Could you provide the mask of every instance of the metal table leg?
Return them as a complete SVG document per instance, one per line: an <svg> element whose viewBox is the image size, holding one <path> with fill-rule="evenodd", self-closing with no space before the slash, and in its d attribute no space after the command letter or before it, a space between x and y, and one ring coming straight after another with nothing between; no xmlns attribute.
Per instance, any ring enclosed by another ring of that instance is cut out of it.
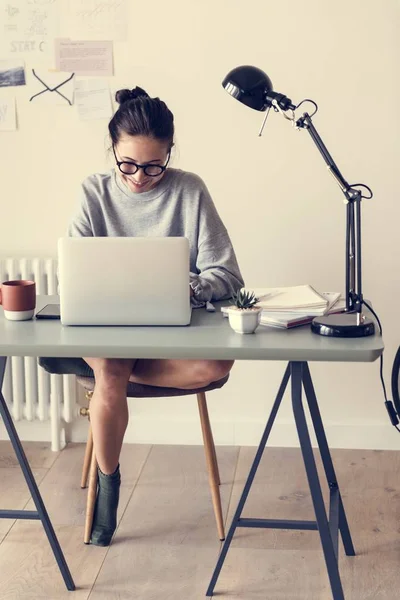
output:
<svg viewBox="0 0 400 600"><path fill-rule="evenodd" d="M265 429L248 477L241 497L236 510L229 530L224 543L210 583L206 595L212 596L218 578L235 531L239 524L243 519L240 518L252 484L255 476L265 447L278 411L290 377L290 367L288 366L286 370L279 390L272 409Z"/></svg>
<svg viewBox="0 0 400 600"><path fill-rule="evenodd" d="M339 528L346 555L351 556L355 556L355 552L338 484L324 429L315 392L313 385L309 368L306 362L303 368L303 384L309 407L310 413L312 420L328 484L331 491L331 511L333 510L332 505L335 505L335 495L337 498L338 507L336 521L337 519L336 535ZM331 522L331 514L329 519Z"/></svg>
<svg viewBox="0 0 400 600"><path fill-rule="evenodd" d="M66 586L69 591L75 590L75 585L59 543L44 504L33 475L10 414L5 400L1 391L6 365L7 357L0 357L0 413L5 425L7 432L23 473L31 495L37 510L36 511L18 510L0 510L0 518L41 520Z"/></svg>
<svg viewBox="0 0 400 600"><path fill-rule="evenodd" d="M285 529L314 530L319 531L332 591L333 600L345 600L338 567L338 535L340 531L345 549L347 555L355 555L354 549L331 457L307 362L290 362L287 367L253 463L214 571L206 595L212 596L235 531L237 527ZM292 405L302 453L316 517L316 521L306 521L246 518L240 518L247 498L289 379L291 379ZM302 385L304 387L330 491L329 521L327 516L302 401Z"/></svg>
<svg viewBox="0 0 400 600"><path fill-rule="evenodd" d="M302 377L303 366L300 362L291 364L292 388L292 401L295 420L299 436L301 449L305 466L312 499L318 527L334 600L344 600L344 596L338 568L338 559L332 538L330 524L327 517L312 447L302 401ZM336 530L332 533L336 534L336 542L337 540L337 521L335 524Z"/></svg>

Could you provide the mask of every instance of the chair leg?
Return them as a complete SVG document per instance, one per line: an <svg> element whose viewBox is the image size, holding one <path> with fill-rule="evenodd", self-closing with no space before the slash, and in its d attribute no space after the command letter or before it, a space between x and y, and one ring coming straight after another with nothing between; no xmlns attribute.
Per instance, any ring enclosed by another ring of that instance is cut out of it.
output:
<svg viewBox="0 0 400 600"><path fill-rule="evenodd" d="M82 473L81 484L81 488L86 488L87 486L88 479L93 449L93 439L91 426L89 421L88 437L86 447L83 466Z"/></svg>
<svg viewBox="0 0 400 600"><path fill-rule="evenodd" d="M94 391L87 391L85 396L88 403L88 407L82 407L80 410L80 415L83 416L88 417L89 424L88 435L86 446L81 479L81 487L82 489L87 487L87 484L89 472L92 453L93 447L93 440L91 427L90 422L90 412L89 407L90 401Z"/></svg>
<svg viewBox="0 0 400 600"><path fill-rule="evenodd" d="M209 482L216 521L218 533L220 540L226 539L225 538L220 492L219 485L220 482L214 442L208 413L205 393L202 392L197 395L200 418L202 430L207 467L209 478Z"/></svg>
<svg viewBox="0 0 400 600"><path fill-rule="evenodd" d="M87 498L86 513L85 525L84 534L84 543L89 545L93 522L94 512L97 493L97 479L98 481L97 464L96 456L94 450L92 448L90 467L89 482Z"/></svg>
<svg viewBox="0 0 400 600"><path fill-rule="evenodd" d="M200 418L202 426L204 443L210 448L212 455L214 474L213 476L218 486L221 484L218 464L215 447L209 416L208 411L206 399L206 394L202 392L197 395L198 397L199 408Z"/></svg>
<svg viewBox="0 0 400 600"><path fill-rule="evenodd" d="M216 453L214 441L212 435L212 431L210 426L210 434L212 438L212 452L214 467L215 473L215 477L217 485L220 486L221 484L219 469Z"/></svg>

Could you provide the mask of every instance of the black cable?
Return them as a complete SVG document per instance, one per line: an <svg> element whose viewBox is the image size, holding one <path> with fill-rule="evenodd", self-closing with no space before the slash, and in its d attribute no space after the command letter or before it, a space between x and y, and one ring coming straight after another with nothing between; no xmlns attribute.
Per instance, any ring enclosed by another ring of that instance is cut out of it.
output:
<svg viewBox="0 0 400 600"><path fill-rule="evenodd" d="M383 351L380 357L380 377L383 389L384 396L385 400L385 405L389 415L390 420L397 430L400 432L400 428L397 426L400 422L398 417L400 416L400 409L397 405L395 408L393 401L389 400L388 401L386 388L383 375ZM362 302L371 312L374 316L377 321L379 328L380 334L382 337L383 329L379 317L369 304L363 299Z"/></svg>
<svg viewBox="0 0 400 600"><path fill-rule="evenodd" d="M392 369L391 382L393 402L396 408L398 416L400 414L400 395L399 391L400 371L400 346L396 353Z"/></svg>
<svg viewBox="0 0 400 600"><path fill-rule="evenodd" d="M302 104L307 103L307 102L312 104L314 107L314 112L311 113L310 117L314 116L317 112L318 110L318 106L316 102L310 99L306 98L307 99L303 99L295 108L296 111Z"/></svg>
<svg viewBox="0 0 400 600"><path fill-rule="evenodd" d="M367 196L361 194L361 198L366 199L370 199L373 197L373 193L370 187L365 184L359 183L354 183L356 184L352 184L348 187L353 189L355 188L359 188L359 187L367 189L369 193L369 195Z"/></svg>

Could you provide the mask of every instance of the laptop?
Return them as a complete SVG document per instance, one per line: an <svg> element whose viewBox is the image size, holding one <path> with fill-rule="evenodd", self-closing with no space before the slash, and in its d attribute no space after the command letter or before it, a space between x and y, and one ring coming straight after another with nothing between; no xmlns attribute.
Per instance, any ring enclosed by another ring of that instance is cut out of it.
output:
<svg viewBox="0 0 400 600"><path fill-rule="evenodd" d="M58 241L58 251L60 311L62 325L107 326L180 326L189 325L191 318L190 291L189 286L190 252L188 239L183 237L147 237L143 238L121 237L64 237Z"/></svg>

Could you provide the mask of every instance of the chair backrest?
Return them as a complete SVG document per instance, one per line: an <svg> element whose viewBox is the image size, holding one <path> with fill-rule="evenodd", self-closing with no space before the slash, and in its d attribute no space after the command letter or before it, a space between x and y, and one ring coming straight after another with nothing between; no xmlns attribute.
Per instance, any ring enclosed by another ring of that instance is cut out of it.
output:
<svg viewBox="0 0 400 600"><path fill-rule="evenodd" d="M393 365L391 379L392 394L393 402L395 406L397 414L400 415L400 397L399 393L400 385L400 347L399 347L396 354Z"/></svg>

